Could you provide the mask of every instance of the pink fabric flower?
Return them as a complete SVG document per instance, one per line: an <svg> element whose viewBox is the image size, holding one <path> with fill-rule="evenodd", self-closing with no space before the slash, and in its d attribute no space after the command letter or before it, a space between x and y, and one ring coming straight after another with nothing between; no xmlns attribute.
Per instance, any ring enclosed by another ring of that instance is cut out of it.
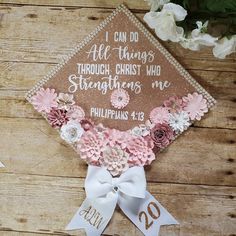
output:
<svg viewBox="0 0 236 236"><path fill-rule="evenodd" d="M153 109L150 114L150 118L151 122L155 124L160 123L168 123L169 119L169 112L167 108L165 107L157 107Z"/></svg>
<svg viewBox="0 0 236 236"><path fill-rule="evenodd" d="M128 105L130 99L129 95L127 91L123 89L117 89L113 91L111 95L111 102L112 106L118 109L121 109Z"/></svg>
<svg viewBox="0 0 236 236"><path fill-rule="evenodd" d="M166 108L172 113L174 113L182 111L183 109L184 104L185 104L183 100L176 96L173 96L171 97L163 103Z"/></svg>
<svg viewBox="0 0 236 236"><path fill-rule="evenodd" d="M174 137L174 133L173 131L168 124L157 124L151 131L151 137L153 140L155 145L159 148L163 148L170 144L171 141Z"/></svg>
<svg viewBox="0 0 236 236"><path fill-rule="evenodd" d="M95 130L89 130L83 134L80 140L77 145L77 149L80 154L80 157L88 163L90 164L97 165L99 164L99 159L101 156L101 154L104 149L104 141Z"/></svg>
<svg viewBox="0 0 236 236"><path fill-rule="evenodd" d="M80 122L81 125L85 131L92 130L94 127L94 123L89 119L82 119Z"/></svg>
<svg viewBox="0 0 236 236"><path fill-rule="evenodd" d="M50 113L47 114L47 119L49 123L50 123L53 128L59 128L63 125L67 123L69 119L68 118L65 110L53 108L50 112Z"/></svg>
<svg viewBox="0 0 236 236"><path fill-rule="evenodd" d="M74 120L79 122L83 119L85 118L85 113L83 109L80 106L74 105L73 106L72 105L68 111L67 115L70 120Z"/></svg>
<svg viewBox="0 0 236 236"><path fill-rule="evenodd" d="M199 93L195 92L192 94L188 94L187 96L183 97L183 100L186 104L184 108L184 112L185 110L188 114L191 120L197 119L195 120L200 120L203 115L208 111L207 102L202 95L203 94L197 94Z"/></svg>
<svg viewBox="0 0 236 236"><path fill-rule="evenodd" d="M131 134L128 132L120 131L116 129L109 129L107 128L104 132L105 139L107 140L108 144L109 145L113 147L114 146L118 144L119 145L123 148L125 148L127 144L127 140L131 137Z"/></svg>
<svg viewBox="0 0 236 236"><path fill-rule="evenodd" d="M42 88L36 93L37 94L33 96L31 101L33 105L38 112L44 112L49 113L52 108L56 108L58 105L56 100L57 96L56 92L55 94L55 89L51 89L47 88L47 89Z"/></svg>
<svg viewBox="0 0 236 236"><path fill-rule="evenodd" d="M118 176L120 175L128 169L129 167L128 161L129 157L128 153L123 150L118 146L114 146L114 147L107 146L105 150L103 152L102 156L99 161L100 165L104 167L114 176Z"/></svg>
<svg viewBox="0 0 236 236"><path fill-rule="evenodd" d="M61 93L60 92L57 98L58 106L59 109L62 109L69 110L71 106L75 104L75 102L73 98L73 94Z"/></svg>
<svg viewBox="0 0 236 236"><path fill-rule="evenodd" d="M133 136L131 139L127 140L127 148L130 153L129 164L132 166L138 165L139 166L150 165L153 160L155 160L155 155L149 145L150 145L146 139L140 136Z"/></svg>

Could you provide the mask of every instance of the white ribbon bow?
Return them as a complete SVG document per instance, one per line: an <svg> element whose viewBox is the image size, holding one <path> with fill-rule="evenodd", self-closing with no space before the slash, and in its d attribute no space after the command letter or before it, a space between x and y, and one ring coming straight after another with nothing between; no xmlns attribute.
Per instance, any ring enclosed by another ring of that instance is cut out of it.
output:
<svg viewBox="0 0 236 236"><path fill-rule="evenodd" d="M83 228L85 229L87 236L100 236L110 220L117 204L132 222L146 235L151 236L157 236L161 225L172 224L179 224L150 193L146 191L146 182L145 173L143 167L134 167L130 168L118 178L113 178L109 172L103 167L89 166L87 176L85 182L85 189L87 197L66 228L66 230L71 230Z"/></svg>

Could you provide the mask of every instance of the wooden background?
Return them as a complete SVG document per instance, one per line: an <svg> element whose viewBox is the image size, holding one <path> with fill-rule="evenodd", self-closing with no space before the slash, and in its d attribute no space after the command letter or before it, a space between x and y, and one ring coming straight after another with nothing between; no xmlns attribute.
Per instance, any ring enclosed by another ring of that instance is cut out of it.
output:
<svg viewBox="0 0 236 236"><path fill-rule="evenodd" d="M85 196L83 186L87 166L76 156L75 152L62 141L58 135L32 107L24 98L25 92L29 89L69 53L71 49L99 24L123 0L0 0L0 155L0 159L7 167L0 169L0 235L15 236L84 235L83 231L70 233L62 231L82 202ZM197 53L188 51L173 43L164 43L164 45L185 67L218 101L217 107L206 116L202 121L198 122L167 149L147 171L148 189L180 222L181 226L165 226L161 228L161 236L218 236L236 236L236 184L235 180L236 172L235 166L236 148L236 57L232 55L224 60L218 60L213 57L210 48ZM132 236L141 234L118 209L104 235ZM141 0L126 0L126 5L141 19L148 8L145 2Z"/></svg>

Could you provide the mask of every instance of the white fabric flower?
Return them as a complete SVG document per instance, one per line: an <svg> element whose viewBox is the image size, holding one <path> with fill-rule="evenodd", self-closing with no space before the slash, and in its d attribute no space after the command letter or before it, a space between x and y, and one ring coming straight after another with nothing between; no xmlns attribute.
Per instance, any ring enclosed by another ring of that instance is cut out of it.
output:
<svg viewBox="0 0 236 236"><path fill-rule="evenodd" d="M170 2L170 0L145 0L151 8L150 10L152 11L156 11L160 8L165 4Z"/></svg>
<svg viewBox="0 0 236 236"><path fill-rule="evenodd" d="M134 127L131 131L131 133L137 136L142 136L144 137L150 134L150 130L146 125L142 124L141 125Z"/></svg>
<svg viewBox="0 0 236 236"><path fill-rule="evenodd" d="M65 140L66 141L71 144L76 142L80 139L84 132L84 130L81 125L81 124L75 121L71 120L66 124L61 127L61 138Z"/></svg>
<svg viewBox="0 0 236 236"><path fill-rule="evenodd" d="M188 128L190 124L189 116L188 115L186 112L182 111L183 112L172 114L170 114L169 124L172 129L177 133L182 132Z"/></svg>
<svg viewBox="0 0 236 236"><path fill-rule="evenodd" d="M144 123L146 124L141 124L138 126L134 127L131 131L131 133L137 136L141 136L146 137L147 135L151 135L150 134L151 129L155 127L155 125L153 122L152 124L150 120L148 120Z"/></svg>
<svg viewBox="0 0 236 236"><path fill-rule="evenodd" d="M152 12L146 13L144 17L144 21L148 24L150 28L155 29L155 32L157 36L161 39L165 41L169 40L173 42L179 42L181 38L183 38L184 31L182 27L178 27L175 22L184 20L187 14L187 12L184 8L179 5L171 3L166 3L168 4L165 4L160 12Z"/></svg>
<svg viewBox="0 0 236 236"><path fill-rule="evenodd" d="M215 57L222 59L223 59L228 55L232 53L236 52L236 35L234 35L229 39L226 37L225 37L218 41L213 49L213 53Z"/></svg>
<svg viewBox="0 0 236 236"><path fill-rule="evenodd" d="M196 51L200 50L202 47L203 46L213 46L215 45L218 38L212 36L204 32L208 31L207 30L208 22L207 20L204 24L200 21L197 21L196 24L197 24L197 28L192 31L190 35L186 38L181 39L180 44L185 48L187 48L191 50Z"/></svg>

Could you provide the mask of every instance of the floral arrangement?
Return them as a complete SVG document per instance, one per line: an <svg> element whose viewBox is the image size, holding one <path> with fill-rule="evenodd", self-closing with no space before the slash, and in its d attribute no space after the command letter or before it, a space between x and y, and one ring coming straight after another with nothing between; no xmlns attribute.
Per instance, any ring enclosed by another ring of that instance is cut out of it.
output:
<svg viewBox="0 0 236 236"><path fill-rule="evenodd" d="M169 40L173 42L178 42L185 48L195 51L207 46L213 47L213 55L218 58L223 59L230 54L236 52L236 1L234 0L177 0L146 0L151 7L151 11L144 15L144 20L150 28L154 29L157 36L161 39L165 41Z"/></svg>
<svg viewBox="0 0 236 236"><path fill-rule="evenodd" d="M85 113L82 107L76 105L72 94L61 93L57 94L54 89L46 88L42 88L33 96L31 101L37 111L41 112L47 119L51 126L59 131L62 139L71 144L80 155L81 158L91 165L99 166L103 166L114 176L118 176L125 172L129 167L150 165L155 158L155 153L164 148L172 142L177 135L187 129L194 120L200 120L203 115L208 111L207 102L205 98L200 94L196 92L183 97L173 96L164 101L163 105L155 108L150 112L149 118L145 123L126 131L120 131L116 129L112 129L105 127L101 124L95 125L90 119L86 117Z"/></svg>

